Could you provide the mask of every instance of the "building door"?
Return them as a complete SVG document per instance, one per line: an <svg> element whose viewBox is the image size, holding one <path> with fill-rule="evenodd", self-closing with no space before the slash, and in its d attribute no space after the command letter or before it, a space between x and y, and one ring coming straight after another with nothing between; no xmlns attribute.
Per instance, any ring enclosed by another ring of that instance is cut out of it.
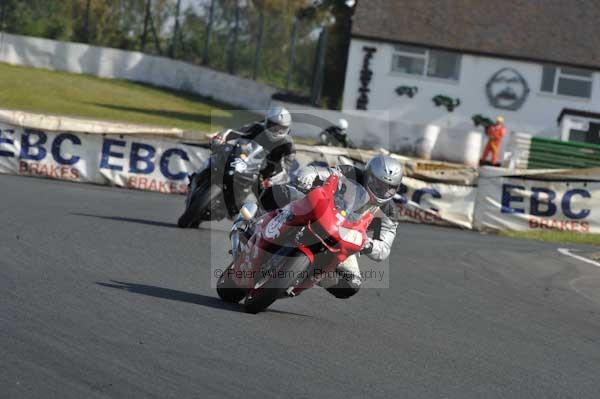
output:
<svg viewBox="0 0 600 399"><path fill-rule="evenodd" d="M600 123L596 123L590 122L589 125L589 129L586 136L586 142L589 143L596 144L600 144Z"/></svg>

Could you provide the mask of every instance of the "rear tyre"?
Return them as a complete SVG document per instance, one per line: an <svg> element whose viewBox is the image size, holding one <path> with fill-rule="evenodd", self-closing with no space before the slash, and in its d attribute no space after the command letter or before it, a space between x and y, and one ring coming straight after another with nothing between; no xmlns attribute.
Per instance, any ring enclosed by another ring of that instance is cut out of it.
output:
<svg viewBox="0 0 600 399"><path fill-rule="evenodd" d="M294 253L282 255L286 257L281 266L276 271L277 278L269 278L263 285L256 289L250 291L246 297L244 304L246 312L253 314L263 311L279 298L283 296L290 287L296 286L302 282L306 276L310 263L307 257L302 252L294 252Z"/></svg>
<svg viewBox="0 0 600 399"><path fill-rule="evenodd" d="M231 278L229 271L233 268L231 264L223 273L219 279L217 283L217 293L223 301L233 303L237 303L245 297L246 293L243 289L239 288L236 284Z"/></svg>

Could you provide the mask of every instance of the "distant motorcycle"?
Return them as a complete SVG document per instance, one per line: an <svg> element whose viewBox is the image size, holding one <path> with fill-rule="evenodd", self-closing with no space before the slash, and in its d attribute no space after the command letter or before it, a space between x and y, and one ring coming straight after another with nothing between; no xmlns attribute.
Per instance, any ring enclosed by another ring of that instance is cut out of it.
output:
<svg viewBox="0 0 600 399"><path fill-rule="evenodd" d="M252 193L258 198L261 188L274 184L284 184L287 180L287 175L284 171L264 181L260 180L260 173L266 161L266 152L264 148L254 141L242 137L227 141L227 135L234 130L228 130L215 136L211 143L212 154L205 162L200 171L191 175L185 205L185 210L178 220L178 226L182 228L197 227L202 221L219 220L226 218L233 219L248 196Z"/></svg>
<svg viewBox="0 0 600 399"><path fill-rule="evenodd" d="M360 251L367 239L366 232L377 208L369 204L369 195L362 186L343 176L331 175L322 186L314 189L305 196L293 188L289 198L295 199L284 207L268 213L253 221L257 208L256 204L245 204L240 212L244 219L235 222L230 236L232 249L233 261L224 271L217 282L217 293L223 301L238 302L243 299L246 312L257 313L265 309L278 299L296 296L335 271L339 263Z"/></svg>

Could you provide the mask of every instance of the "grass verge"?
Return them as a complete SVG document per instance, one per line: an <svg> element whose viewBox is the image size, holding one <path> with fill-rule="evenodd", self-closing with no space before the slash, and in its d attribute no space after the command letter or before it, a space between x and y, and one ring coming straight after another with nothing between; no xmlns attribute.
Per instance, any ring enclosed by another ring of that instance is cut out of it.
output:
<svg viewBox="0 0 600 399"><path fill-rule="evenodd" d="M0 63L0 108L79 117L172 127L201 132L210 132L225 127L236 127L259 117L247 111L234 110L235 107L217 102L207 98L195 95L122 80L103 79L87 75L73 74L10 65Z"/></svg>
<svg viewBox="0 0 600 399"><path fill-rule="evenodd" d="M600 245L600 234L588 234L559 231L539 231L531 232L509 231L501 231L499 235L507 237L530 239L534 240L558 243L565 244L569 243L576 244Z"/></svg>

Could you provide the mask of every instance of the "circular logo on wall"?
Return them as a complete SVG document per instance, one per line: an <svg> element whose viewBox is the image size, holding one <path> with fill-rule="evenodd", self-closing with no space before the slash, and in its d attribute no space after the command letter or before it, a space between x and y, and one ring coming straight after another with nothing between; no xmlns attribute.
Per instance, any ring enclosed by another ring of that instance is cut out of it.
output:
<svg viewBox="0 0 600 399"><path fill-rule="evenodd" d="M501 109L512 110L518 110L525 102L530 90L526 81L519 72L512 68L502 68L493 75L486 84L486 93L491 106Z"/></svg>

